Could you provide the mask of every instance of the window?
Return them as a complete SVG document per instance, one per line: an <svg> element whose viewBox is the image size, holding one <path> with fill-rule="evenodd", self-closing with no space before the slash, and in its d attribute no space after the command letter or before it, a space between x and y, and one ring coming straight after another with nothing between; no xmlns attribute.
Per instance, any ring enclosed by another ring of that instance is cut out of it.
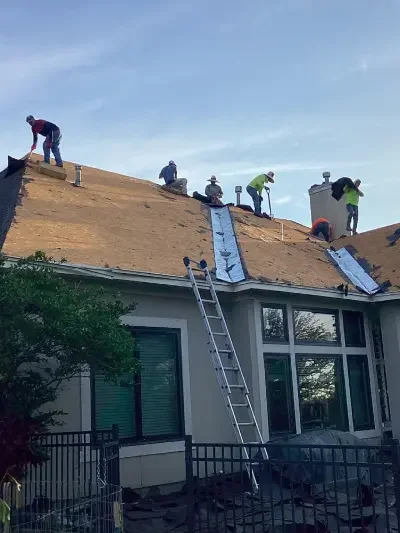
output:
<svg viewBox="0 0 400 533"><path fill-rule="evenodd" d="M354 430L374 429L374 422L371 399L371 393L367 355L347 355L347 361L349 378L351 401L354 426Z"/></svg>
<svg viewBox="0 0 400 533"><path fill-rule="evenodd" d="M299 355L296 357L299 388L299 397L302 431L320 428L327 428L347 431L348 427L342 366L341 356L307 356Z"/></svg>
<svg viewBox="0 0 400 533"><path fill-rule="evenodd" d="M295 339L297 343L328 344L339 344L338 321L338 315L337 311L318 310L294 309L294 321Z"/></svg>
<svg viewBox="0 0 400 533"><path fill-rule="evenodd" d="M293 411L292 382L289 357L288 355L275 355L269 354L265 356L265 370L267 393L267 399L269 422L269 429L271 434L291 433L295 431L295 425Z"/></svg>
<svg viewBox="0 0 400 533"><path fill-rule="evenodd" d="M263 338L264 342L274 342L276 343L288 341L286 307L278 305L267 305L262 307Z"/></svg>
<svg viewBox="0 0 400 533"><path fill-rule="evenodd" d="M343 318L345 339L345 343L347 347L365 347L365 337L363 316L363 312L353 311L343 311Z"/></svg>
<svg viewBox="0 0 400 533"><path fill-rule="evenodd" d="M140 441L165 440L183 437L184 432L183 425L181 384L179 330L152 328L133 328L132 332L136 341L135 357L139 358L140 364L139 373L134 376L123 376L121 381L125 381L134 385L130 386L114 385L104 381L103 376L97 373L92 373L92 427L97 430L110 429L113 423L119 425L121 441L126 444Z"/></svg>

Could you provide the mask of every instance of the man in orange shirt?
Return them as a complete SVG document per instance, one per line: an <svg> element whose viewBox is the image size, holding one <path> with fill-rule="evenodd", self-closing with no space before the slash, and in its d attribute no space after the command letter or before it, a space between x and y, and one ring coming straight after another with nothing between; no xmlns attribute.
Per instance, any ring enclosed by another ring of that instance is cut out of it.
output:
<svg viewBox="0 0 400 533"><path fill-rule="evenodd" d="M318 237L322 234L323 238L328 242L332 240L332 236L333 230L332 226L326 218L317 218L312 225L311 232L310 232L313 236Z"/></svg>

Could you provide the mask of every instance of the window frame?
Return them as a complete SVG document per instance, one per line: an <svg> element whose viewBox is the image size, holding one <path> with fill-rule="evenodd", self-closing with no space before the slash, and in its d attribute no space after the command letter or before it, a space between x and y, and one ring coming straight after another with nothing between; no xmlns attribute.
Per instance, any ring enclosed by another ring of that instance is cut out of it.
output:
<svg viewBox="0 0 400 533"><path fill-rule="evenodd" d="M285 345L289 344L289 336L288 317L287 304L271 303L261 303L261 316L262 336L263 344L278 344ZM282 310L283 314L284 339L276 339L266 337L265 333L264 314L264 309L275 309Z"/></svg>
<svg viewBox="0 0 400 533"><path fill-rule="evenodd" d="M300 393L300 378L297 364L298 358L329 359L336 359L340 364L340 377L342 384L342 392L344 393L343 397L338 396L342 404L341 406L342 412L344 416L345 428L338 429L339 431L350 432L350 423L348 407L349 399L351 403L351 396L348 397L346 391L346 379L342 353L323 354L317 353L295 353L296 374L297 380L298 399L300 423L300 432L305 433L319 428L303 428L302 413ZM330 429L324 427L323 429Z"/></svg>
<svg viewBox="0 0 400 533"><path fill-rule="evenodd" d="M317 347L321 346L328 347L341 347L342 343L340 327L340 318L341 310L339 309L313 307L299 306L292 306L293 335L294 343L296 345L316 346ZM336 318L336 330L337 340L333 341L320 341L309 339L311 340L300 340L296 338L295 315L296 310L297 311L311 312L317 314L327 314L325 315L333 314Z"/></svg>
<svg viewBox="0 0 400 533"><path fill-rule="evenodd" d="M121 438L120 443L124 446L149 444L159 442L164 442L181 441L185 435L184 397L183 388L182 357L181 330L178 328L125 325L125 327L130 331L132 335L136 332L151 332L166 333L174 335L176 346L177 386L177 394L179 425L179 432L171 434L153 435L149 437L137 436L142 433L142 424L143 414L141 408L141 393L140 370L134 376L135 389L132 390L135 400L135 405L140 407L134 410L133 415L135 418L136 436ZM96 390L94 376L94 370L90 369L90 376L91 415L91 429L96 432L96 418L95 414L96 400ZM135 346L135 356L140 360L140 354Z"/></svg>
<svg viewBox="0 0 400 533"><path fill-rule="evenodd" d="M293 379L290 353L278 353L264 352L263 356L264 364L265 385L267 401L267 410L269 433L270 437L277 438L286 435L292 435L296 434L296 428L295 411L294 400ZM289 423L292 428L288 431L277 432L272 430L271 425L271 421L270 410L271 408L269 400L269 386L268 384L266 363L268 359L274 359L285 360L287 361L288 377L289 381L288 385L289 403L288 407Z"/></svg>

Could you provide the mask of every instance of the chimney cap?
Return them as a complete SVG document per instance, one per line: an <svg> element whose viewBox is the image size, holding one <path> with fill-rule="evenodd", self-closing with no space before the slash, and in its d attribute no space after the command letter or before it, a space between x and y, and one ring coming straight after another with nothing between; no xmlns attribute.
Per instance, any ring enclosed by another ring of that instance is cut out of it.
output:
<svg viewBox="0 0 400 533"><path fill-rule="evenodd" d="M235 193L241 193L242 191L242 186L238 185L239 186L235 186Z"/></svg>
<svg viewBox="0 0 400 533"><path fill-rule="evenodd" d="M326 172L323 172L322 176L326 184L327 183L329 182L329 177L330 179L331 175L329 171L324 171Z"/></svg>

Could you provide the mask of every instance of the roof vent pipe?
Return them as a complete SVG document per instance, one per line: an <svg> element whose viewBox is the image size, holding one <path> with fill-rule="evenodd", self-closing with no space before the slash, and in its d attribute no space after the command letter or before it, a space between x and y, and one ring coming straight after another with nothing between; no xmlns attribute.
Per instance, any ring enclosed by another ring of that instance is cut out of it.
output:
<svg viewBox="0 0 400 533"><path fill-rule="evenodd" d="M239 205L240 205L240 196L242 192L242 186L235 186L236 200L236 204Z"/></svg>
<svg viewBox="0 0 400 533"><path fill-rule="evenodd" d="M81 186L82 182L81 176L82 166L80 165L75 165L75 170L76 174L74 186L79 187Z"/></svg>
<svg viewBox="0 0 400 533"><path fill-rule="evenodd" d="M331 175L329 171L325 171L327 172L323 172L322 177L323 175L323 179L325 183L329 183L329 179Z"/></svg>

